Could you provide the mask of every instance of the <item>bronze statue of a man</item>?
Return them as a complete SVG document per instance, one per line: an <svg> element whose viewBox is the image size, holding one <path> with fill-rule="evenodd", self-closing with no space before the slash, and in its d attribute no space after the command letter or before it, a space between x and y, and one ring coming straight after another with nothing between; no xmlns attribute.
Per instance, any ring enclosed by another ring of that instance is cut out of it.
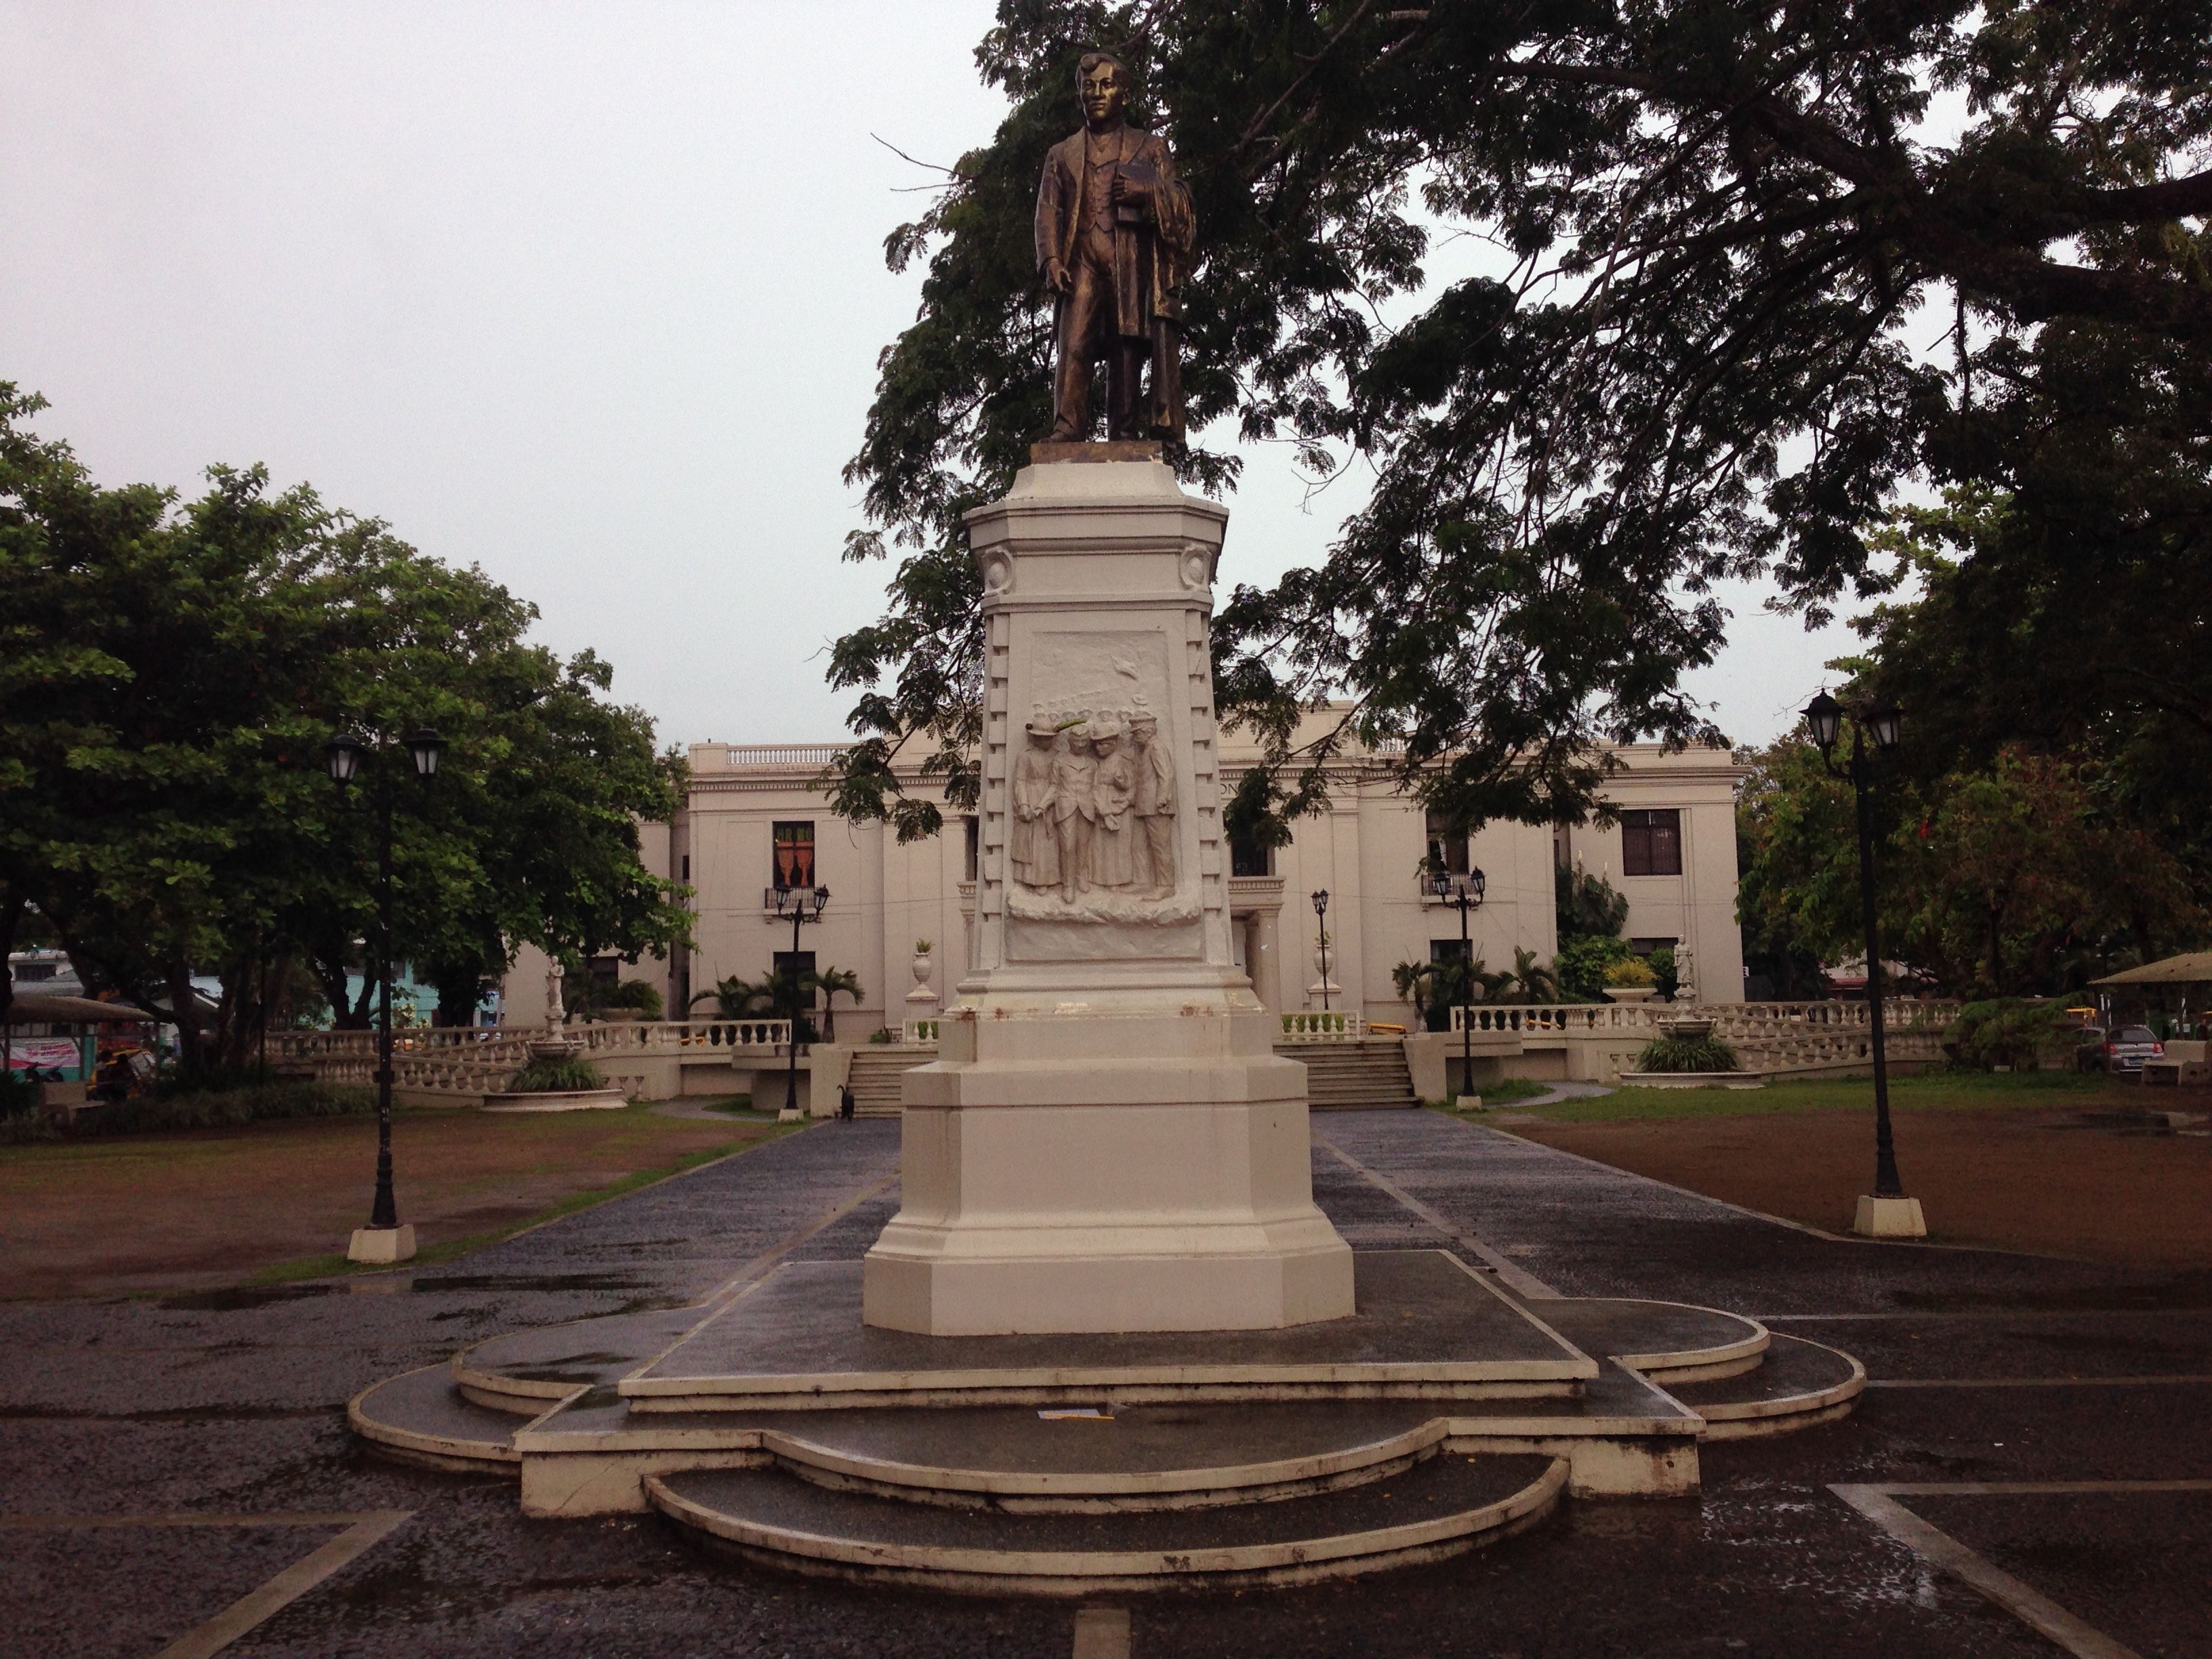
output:
<svg viewBox="0 0 2212 1659"><path fill-rule="evenodd" d="M1102 358L1107 362L1108 436L1114 441L1158 438L1181 442L1184 430L1179 362L1182 286L1188 271L1194 230L1191 202L1164 142L1157 135L1129 126L1124 115L1131 82L1126 65L1110 53L1091 52L1079 61L1077 79L1085 128L1052 148L1042 176L1034 223L1038 268L1057 300L1054 441L1080 442L1091 437L1091 365ZM1150 386L1140 398L1140 380L1149 359Z"/></svg>

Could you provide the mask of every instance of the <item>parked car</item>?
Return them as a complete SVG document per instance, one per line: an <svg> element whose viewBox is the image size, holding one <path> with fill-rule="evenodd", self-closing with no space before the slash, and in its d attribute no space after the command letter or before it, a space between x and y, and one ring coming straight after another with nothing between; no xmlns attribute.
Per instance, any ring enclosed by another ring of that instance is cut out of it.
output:
<svg viewBox="0 0 2212 1659"><path fill-rule="evenodd" d="M2076 1052L2076 1070L2139 1074L2146 1060L2164 1058L2164 1047L2149 1027L2129 1024L2106 1030L2093 1027L2085 1029Z"/></svg>

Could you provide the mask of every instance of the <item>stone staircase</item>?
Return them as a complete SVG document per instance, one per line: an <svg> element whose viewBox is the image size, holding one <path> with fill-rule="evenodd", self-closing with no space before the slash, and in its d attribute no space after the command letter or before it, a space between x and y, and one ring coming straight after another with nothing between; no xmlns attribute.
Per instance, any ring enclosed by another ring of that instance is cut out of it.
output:
<svg viewBox="0 0 2212 1659"><path fill-rule="evenodd" d="M847 1081L854 1094L856 1117L898 1117L902 1109L902 1079L907 1070L937 1060L938 1051L933 1046L869 1045L854 1049Z"/></svg>
<svg viewBox="0 0 2212 1659"><path fill-rule="evenodd" d="M1376 1109L1417 1107L1420 1103L1413 1093L1402 1039L1378 1037L1341 1042L1307 1042L1278 1045L1277 1054L1303 1062L1308 1066L1310 1106L1314 1109Z"/></svg>
<svg viewBox="0 0 2212 1659"><path fill-rule="evenodd" d="M857 1263L795 1263L688 1309L654 1310L503 1334L364 1391L349 1407L354 1431L400 1462L519 1477L525 1514L554 1517L655 1511L702 1547L787 1572L975 1593L1070 1595L1182 1586L1246 1587L1346 1577L1456 1554L1522 1531L1568 1500L1694 1493L1700 1442L1786 1432L1848 1414L1866 1382L1850 1356L1716 1310L1622 1299L1521 1298L1437 1252L1361 1256L1362 1313L1349 1322L1279 1332L1059 1338L927 1339L859 1327ZM742 1352L781 1371L726 1370L720 1362ZM1358 1375L1334 1386L1304 1376L1313 1369Z"/></svg>

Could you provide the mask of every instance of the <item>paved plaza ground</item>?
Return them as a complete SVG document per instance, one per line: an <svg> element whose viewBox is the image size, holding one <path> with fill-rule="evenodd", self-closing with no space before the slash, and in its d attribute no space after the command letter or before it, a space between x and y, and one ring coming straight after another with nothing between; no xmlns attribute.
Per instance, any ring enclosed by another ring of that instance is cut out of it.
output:
<svg viewBox="0 0 2212 1659"><path fill-rule="evenodd" d="M1784 1438L1707 1445L1700 1498L1571 1503L1547 1522L1486 1551L1430 1566L1313 1589L1111 1600L1103 1610L800 1583L701 1558L653 1518L527 1522L509 1483L386 1464L349 1439L343 1404L357 1389L501 1330L694 1300L768 1259L838 1259L860 1255L896 1205L897 1124L821 1124L428 1269L144 1300L9 1302L0 1318L0 1651L51 1658L156 1654L262 1586L267 1595L186 1652L269 1656L969 1655L2047 1655L2061 1648L1899 1540L1929 1524L1971 1572L1982 1562L2062 1609L2077 1652L2212 1655L2205 1565L2212 1542L2212 1273L1828 1238L1433 1111L1316 1116L1316 1196L1356 1249L1437 1244L1500 1261L1559 1293L1685 1299L1736 1310L1859 1354L1874 1380L1854 1418Z"/></svg>

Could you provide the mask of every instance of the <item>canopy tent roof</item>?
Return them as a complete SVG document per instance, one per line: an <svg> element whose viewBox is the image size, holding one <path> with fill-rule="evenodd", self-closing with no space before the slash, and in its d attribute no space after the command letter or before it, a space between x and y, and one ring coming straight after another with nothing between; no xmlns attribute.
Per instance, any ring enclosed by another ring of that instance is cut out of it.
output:
<svg viewBox="0 0 2212 1659"><path fill-rule="evenodd" d="M84 1024L116 1023L145 1023L160 1021L165 1017L120 1002L106 1002L78 996L18 993L15 995L6 1012L6 1023L10 1025L40 1024Z"/></svg>
<svg viewBox="0 0 2212 1659"><path fill-rule="evenodd" d="M2212 951L2201 951L2175 956L2091 981L2092 986L2166 985L2212 982Z"/></svg>

